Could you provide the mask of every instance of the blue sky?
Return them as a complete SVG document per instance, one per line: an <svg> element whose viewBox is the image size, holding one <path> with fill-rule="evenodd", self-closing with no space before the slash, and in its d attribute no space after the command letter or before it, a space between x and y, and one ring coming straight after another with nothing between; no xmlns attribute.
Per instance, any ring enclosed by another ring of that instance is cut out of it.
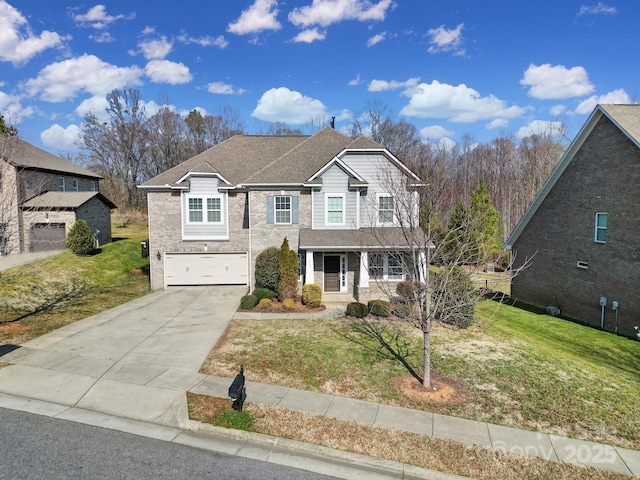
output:
<svg viewBox="0 0 640 480"><path fill-rule="evenodd" d="M638 86L640 63L634 53L640 41L640 2L629 0L584 1L559 0L412 0L202 0L106 1L102 3L71 3L36 0L0 0L0 111L8 122L17 126L23 139L52 152L78 154L76 142L84 114L91 111L104 116L105 95L114 89L133 88L140 90L149 114L165 103L183 114L195 108L216 115L226 104L239 111L249 134L260 129L268 121L281 121L298 128L311 120L336 117L336 128L343 129L361 115L371 100L387 105L396 120L403 118L417 127L425 141L460 142L465 134L482 143L506 134L521 137L541 130L554 131L562 121L572 138L597 103L633 103L640 97Z"/></svg>

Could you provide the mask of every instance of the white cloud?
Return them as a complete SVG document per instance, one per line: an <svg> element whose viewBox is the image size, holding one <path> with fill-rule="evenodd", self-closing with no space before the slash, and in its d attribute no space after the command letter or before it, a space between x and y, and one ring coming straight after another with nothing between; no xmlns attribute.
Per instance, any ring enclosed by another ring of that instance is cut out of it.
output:
<svg viewBox="0 0 640 480"><path fill-rule="evenodd" d="M22 14L17 10L5 1L0 0L0 60L3 61L11 62L17 65L24 63L39 53L47 49L61 45L63 41L71 37L63 37L56 33L45 30L39 35L34 35Z"/></svg>
<svg viewBox="0 0 640 480"><path fill-rule="evenodd" d="M265 92L260 99L251 116L266 121L278 121L290 124L303 124L315 118L326 116L327 112L326 108L321 101L305 96L298 92L290 90L284 86L279 88L273 88Z"/></svg>
<svg viewBox="0 0 640 480"><path fill-rule="evenodd" d="M36 114L36 109L32 106L24 107L21 103L19 97L0 91L0 112L4 117L7 124L20 124L24 119Z"/></svg>
<svg viewBox="0 0 640 480"><path fill-rule="evenodd" d="M383 33L378 34L368 39L367 43L367 47L371 47L385 40L386 34L387 36L387 32L383 32Z"/></svg>
<svg viewBox="0 0 640 480"><path fill-rule="evenodd" d="M246 92L244 89L234 89L233 85L229 84L225 84L224 82L213 82L208 84L207 90L211 93L215 94L232 95L240 95Z"/></svg>
<svg viewBox="0 0 640 480"><path fill-rule="evenodd" d="M550 111L551 115L556 116L558 116L562 114L566 111L566 106L564 105L556 105L552 107L551 106Z"/></svg>
<svg viewBox="0 0 640 480"><path fill-rule="evenodd" d="M186 34L182 34L175 39L178 41L185 44L196 44L205 47L214 46L223 49L227 47L229 43L221 34L215 38L210 36L198 37L192 37Z"/></svg>
<svg viewBox="0 0 640 480"><path fill-rule="evenodd" d="M531 87L528 92L528 95L537 99L561 99L584 96L594 92L594 85L589 81L587 72L583 67L577 66L569 69L562 65L552 66L549 64L538 65L531 64L524 74L524 78L520 80L520 84Z"/></svg>
<svg viewBox="0 0 640 480"><path fill-rule="evenodd" d="M509 123L510 122L506 119L502 118L496 118L489 122L485 127L489 130L493 130L499 128L505 128Z"/></svg>
<svg viewBox="0 0 640 480"><path fill-rule="evenodd" d="M264 30L279 30L281 26L277 19L278 9L276 8L278 4L278 0L256 0L254 4L247 9L243 11L238 19L228 25L227 30L232 33L240 35L258 33Z"/></svg>
<svg viewBox="0 0 640 480"><path fill-rule="evenodd" d="M158 59L164 59L171 51L173 47L173 42L169 41L164 35L160 39L148 40L139 43L138 45L143 55L147 60Z"/></svg>
<svg viewBox="0 0 640 480"><path fill-rule="evenodd" d="M296 43L311 43L317 40L324 40L326 37L326 31L322 31L317 28L307 29L302 31L295 36L292 41Z"/></svg>
<svg viewBox="0 0 640 480"><path fill-rule="evenodd" d="M114 39L109 32L101 32L98 34L92 34L88 37L97 43L112 43L115 41L115 37Z"/></svg>
<svg viewBox="0 0 640 480"><path fill-rule="evenodd" d="M514 106L508 106L506 102L492 95L482 97L477 91L462 84L455 86L434 81L430 84L423 83L405 92L410 98L409 104L403 107L400 114L420 118L445 118L453 122L464 122L468 123L483 120L498 118L514 118L522 115L527 109L522 107Z"/></svg>
<svg viewBox="0 0 640 480"><path fill-rule="evenodd" d="M394 90L403 89L411 89L417 86L420 80L420 77L414 77L402 82L397 81L393 80L392 81L378 80L375 79L370 82L368 87L368 91L373 92L377 92Z"/></svg>
<svg viewBox="0 0 640 480"><path fill-rule="evenodd" d="M362 84L362 82L360 78L360 74L357 74L355 79L353 79L348 82L348 86L356 86Z"/></svg>
<svg viewBox="0 0 640 480"><path fill-rule="evenodd" d="M463 55L466 53L462 46L463 39L462 30L465 24L459 24L455 29L446 29L444 25L442 25L437 28L428 30L427 34L430 38L431 45L428 49L428 52L432 54L443 52L452 52L456 55Z"/></svg>
<svg viewBox="0 0 640 480"><path fill-rule="evenodd" d="M74 15L73 18L76 22L84 26L91 27L97 29L102 29L106 27L110 24L122 19L129 20L135 18L135 13L131 13L127 15L121 14L115 16L107 14L106 9L104 5L96 5L88 10L87 13Z"/></svg>
<svg viewBox="0 0 640 480"><path fill-rule="evenodd" d="M40 133L40 138L45 146L62 150L77 149L82 136L82 132L79 126L71 124L66 129L57 124L55 124Z"/></svg>
<svg viewBox="0 0 640 480"><path fill-rule="evenodd" d="M151 117L157 113L163 108L167 108L171 111L175 111L175 105L159 104L154 101L147 102L141 101L141 104L145 111L146 117Z"/></svg>
<svg viewBox="0 0 640 480"><path fill-rule="evenodd" d="M581 5L578 15L583 15L590 14L594 15L599 14L614 14L618 13L617 7L608 6L602 3L603 2L598 2L598 4L593 6Z"/></svg>
<svg viewBox="0 0 640 480"><path fill-rule="evenodd" d="M450 136L454 135L455 132L448 130L443 127L439 125L435 125L431 126L425 127L420 130L420 137L429 140L438 140L444 137Z"/></svg>
<svg viewBox="0 0 640 480"><path fill-rule="evenodd" d="M562 122L554 121L550 121L534 120L526 126L521 127L516 133L516 138L522 138L534 135L557 137L563 134L564 127Z"/></svg>
<svg viewBox="0 0 640 480"><path fill-rule="evenodd" d="M318 25L324 27L347 20L370 21L379 21L384 20L388 9L393 5L392 0L382 0L376 3L366 0L313 0L311 5L296 8L289 13L288 18L290 22L299 27L308 27L312 25Z"/></svg>
<svg viewBox="0 0 640 480"><path fill-rule="evenodd" d="M188 67L182 63L174 62L167 60L152 60L145 66L145 73L150 78L153 83L165 83L173 85L180 84L189 83L193 78Z"/></svg>
<svg viewBox="0 0 640 480"><path fill-rule="evenodd" d="M108 103L105 95L96 95L84 100L75 108L75 113L83 118L89 113L93 113L98 119L104 122L109 120L109 115L106 111Z"/></svg>
<svg viewBox="0 0 640 480"><path fill-rule="evenodd" d="M581 102L575 110L575 113L580 114L588 114L595 108L597 104L629 104L633 102L624 89L618 89L601 96L594 95Z"/></svg>
<svg viewBox="0 0 640 480"><path fill-rule="evenodd" d="M140 85L143 72L138 66L126 67L118 67L105 62L93 55L85 55L50 64L41 70L36 78L28 79L24 86L30 96L40 95L40 99L50 102L61 102L74 97L78 91L85 91L93 95L104 95L114 89L123 87Z"/></svg>

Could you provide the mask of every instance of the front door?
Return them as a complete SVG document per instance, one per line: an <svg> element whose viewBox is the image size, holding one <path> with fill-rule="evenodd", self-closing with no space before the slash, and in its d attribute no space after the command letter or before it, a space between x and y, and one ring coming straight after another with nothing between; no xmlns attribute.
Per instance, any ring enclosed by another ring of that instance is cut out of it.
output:
<svg viewBox="0 0 640 480"><path fill-rule="evenodd" d="M340 256L338 255L324 255L324 292L340 292L341 277Z"/></svg>

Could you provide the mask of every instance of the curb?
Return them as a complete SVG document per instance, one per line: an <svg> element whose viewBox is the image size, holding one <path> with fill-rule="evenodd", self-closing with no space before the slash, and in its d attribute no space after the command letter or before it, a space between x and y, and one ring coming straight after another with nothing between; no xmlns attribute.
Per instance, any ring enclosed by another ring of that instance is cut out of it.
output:
<svg viewBox="0 0 640 480"><path fill-rule="evenodd" d="M237 456L300 469L348 480L365 478L375 480L474 480L469 478L373 457L263 434L227 429L206 424L189 419L186 424L186 429L167 424L140 421L94 411L0 393L0 407L118 431L220 453Z"/></svg>

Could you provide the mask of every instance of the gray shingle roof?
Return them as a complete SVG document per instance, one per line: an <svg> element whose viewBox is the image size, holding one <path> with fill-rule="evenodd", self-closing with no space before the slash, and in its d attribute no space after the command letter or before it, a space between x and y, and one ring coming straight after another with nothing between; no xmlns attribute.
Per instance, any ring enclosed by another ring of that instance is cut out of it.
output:
<svg viewBox="0 0 640 480"><path fill-rule="evenodd" d="M8 137L0 135L0 142L3 148L1 149L7 157L11 164L18 167L56 172L90 178L101 179L102 177L80 166L73 164L66 160L43 150L16 137Z"/></svg>
<svg viewBox="0 0 640 480"><path fill-rule="evenodd" d="M422 230L408 231L398 227L381 227L377 228L362 228L358 230L313 230L309 228L301 228L299 234L299 245L300 249L329 250L360 250L364 248L383 249L407 249L415 247L427 247L431 244Z"/></svg>
<svg viewBox="0 0 640 480"><path fill-rule="evenodd" d="M205 163L233 184L302 184L334 157L347 148L384 148L380 145L363 137L354 140L328 127L312 136L261 136L237 135L225 141L142 184L143 189L173 184L189 172L196 172Z"/></svg>
<svg viewBox="0 0 640 480"><path fill-rule="evenodd" d="M629 104L621 105L607 104L605 105L600 105L601 108L607 115L613 121L630 137L638 143L640 143L640 104Z"/></svg>
<svg viewBox="0 0 640 480"><path fill-rule="evenodd" d="M96 197L111 208L118 208L112 202L99 192L86 191L84 192L46 192L27 201L22 204L22 208L30 208L34 209L47 208L78 208L93 198Z"/></svg>

